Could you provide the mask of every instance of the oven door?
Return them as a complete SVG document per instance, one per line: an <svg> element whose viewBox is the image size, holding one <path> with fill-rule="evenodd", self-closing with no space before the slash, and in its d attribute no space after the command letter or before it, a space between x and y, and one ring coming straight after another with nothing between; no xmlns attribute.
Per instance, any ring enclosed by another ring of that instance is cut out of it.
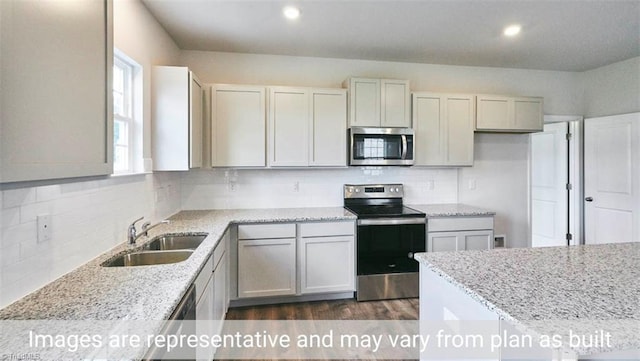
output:
<svg viewBox="0 0 640 361"><path fill-rule="evenodd" d="M366 275L401 273L413 273L418 272L418 262L413 259L414 253L426 251L426 222L424 217L419 218L385 218L363 219L358 220L357 233L357 276Z"/></svg>
<svg viewBox="0 0 640 361"><path fill-rule="evenodd" d="M411 129L399 128L367 128L355 127L350 129L350 165L411 165L414 163L413 158L414 149L413 138L413 132Z"/></svg>

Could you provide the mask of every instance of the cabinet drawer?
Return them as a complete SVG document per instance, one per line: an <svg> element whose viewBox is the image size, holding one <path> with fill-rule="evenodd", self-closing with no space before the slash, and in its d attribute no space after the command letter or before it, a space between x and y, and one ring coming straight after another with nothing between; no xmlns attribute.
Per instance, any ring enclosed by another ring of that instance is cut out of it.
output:
<svg viewBox="0 0 640 361"><path fill-rule="evenodd" d="M244 225L238 225L238 240L246 239L289 238L294 238L296 235L295 223L286 223L284 224L266 224Z"/></svg>
<svg viewBox="0 0 640 361"><path fill-rule="evenodd" d="M346 221L344 222L325 222L307 223L303 223L299 224L301 237L320 237L331 236L354 235L355 225L353 221Z"/></svg>
<svg viewBox="0 0 640 361"><path fill-rule="evenodd" d="M457 231L476 230L493 229L493 217L455 217L429 218L427 221L427 228L428 232Z"/></svg>

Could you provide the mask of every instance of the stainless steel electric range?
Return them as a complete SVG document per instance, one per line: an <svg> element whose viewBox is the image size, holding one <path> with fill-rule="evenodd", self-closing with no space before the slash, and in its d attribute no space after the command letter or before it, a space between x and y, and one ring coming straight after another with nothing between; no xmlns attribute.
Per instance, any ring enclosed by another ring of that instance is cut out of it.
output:
<svg viewBox="0 0 640 361"><path fill-rule="evenodd" d="M419 289L418 264L413 258L413 253L426 251L426 214L403 205L403 184L388 184L366 185L344 184L344 207L357 216L356 251L357 276L356 297L358 301L418 297Z"/></svg>

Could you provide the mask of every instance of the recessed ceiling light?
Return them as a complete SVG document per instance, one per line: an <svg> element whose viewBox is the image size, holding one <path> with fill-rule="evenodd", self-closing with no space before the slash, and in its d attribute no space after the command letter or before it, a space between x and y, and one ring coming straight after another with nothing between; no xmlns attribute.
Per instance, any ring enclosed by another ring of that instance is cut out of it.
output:
<svg viewBox="0 0 640 361"><path fill-rule="evenodd" d="M521 29L521 26L516 24L514 24L506 27L503 32L505 36L513 37L520 33Z"/></svg>
<svg viewBox="0 0 640 361"><path fill-rule="evenodd" d="M283 9L283 13L286 18L292 20L299 18L300 14L300 10L297 8L292 6L288 6Z"/></svg>

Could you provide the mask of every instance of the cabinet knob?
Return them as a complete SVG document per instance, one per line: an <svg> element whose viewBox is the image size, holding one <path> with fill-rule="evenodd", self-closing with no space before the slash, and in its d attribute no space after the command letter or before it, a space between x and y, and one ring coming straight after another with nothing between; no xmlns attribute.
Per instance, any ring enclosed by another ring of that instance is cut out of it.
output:
<svg viewBox="0 0 640 361"><path fill-rule="evenodd" d="M593 200L593 198L591 197L586 197L585 200L587 202L592 202Z"/></svg>

